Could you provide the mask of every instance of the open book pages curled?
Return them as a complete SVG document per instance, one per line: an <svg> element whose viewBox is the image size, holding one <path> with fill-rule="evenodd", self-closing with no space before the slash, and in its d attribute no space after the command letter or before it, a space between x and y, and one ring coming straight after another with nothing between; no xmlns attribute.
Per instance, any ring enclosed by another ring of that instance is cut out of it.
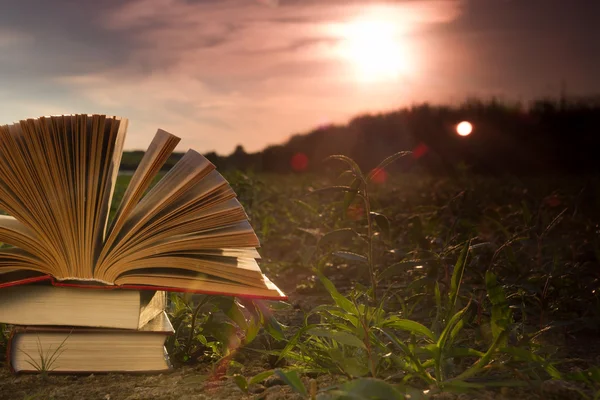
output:
<svg viewBox="0 0 600 400"><path fill-rule="evenodd" d="M190 150L161 178L160 171L180 139L169 133L159 129L131 179L119 203L112 204L128 121L124 118L101 115L63 115L24 120L11 125L0 126L0 206L8 215L0 215L0 241L11 246L0 249L0 287L47 279L57 286L79 285L93 287L111 287L199 292L270 299L285 299L285 295L263 274L257 262L259 241L235 192L209 161L195 150Z"/></svg>

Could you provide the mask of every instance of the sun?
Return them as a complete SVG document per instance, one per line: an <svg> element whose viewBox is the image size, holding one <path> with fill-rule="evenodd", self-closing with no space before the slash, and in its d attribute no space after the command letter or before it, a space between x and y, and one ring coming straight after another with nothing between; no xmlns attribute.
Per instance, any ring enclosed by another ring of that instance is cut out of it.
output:
<svg viewBox="0 0 600 400"><path fill-rule="evenodd" d="M456 132L461 136L467 136L471 134L473 130L473 127L471 123L467 121L463 121L456 125Z"/></svg>
<svg viewBox="0 0 600 400"><path fill-rule="evenodd" d="M358 78L365 81L383 81L396 79L408 70L408 58L406 54L406 49L402 42L402 37L395 24L379 16L371 16L344 24L341 28L341 39L340 52L343 58L347 60L355 67Z"/></svg>

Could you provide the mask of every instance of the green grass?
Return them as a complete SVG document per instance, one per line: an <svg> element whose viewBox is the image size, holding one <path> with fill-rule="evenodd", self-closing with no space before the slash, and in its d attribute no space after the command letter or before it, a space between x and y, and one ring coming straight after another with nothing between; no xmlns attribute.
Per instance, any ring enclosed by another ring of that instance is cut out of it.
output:
<svg viewBox="0 0 600 400"><path fill-rule="evenodd" d="M594 337L600 325L600 208L600 179L595 177L542 177L523 179L474 176L465 172L448 178L413 174L387 176L385 180L375 179L375 174L361 171L348 159L331 160L331 171L322 175L260 175L229 172L224 174L238 195L262 243L261 269L297 299L303 296L315 298L303 321L284 327L276 321L280 304L274 303L272 314L265 304L217 297L172 295L170 315L177 331L167 344L175 363L211 363L216 373L228 375L244 391L275 373L302 396L314 394L298 377L331 374L343 377L347 383L320 389L317 398L344 398L349 393L380 393L381 398L421 398L443 391L458 392L524 386L536 392L545 379L573 380L587 398L597 398L600 385L597 365L560 344L570 338ZM262 372L246 376L240 354L263 357L269 364ZM115 207L125 190L129 177L120 175L115 193Z"/></svg>
<svg viewBox="0 0 600 400"><path fill-rule="evenodd" d="M263 269L272 276L301 277L296 284L304 289L325 290L331 295L331 304L316 307L307 314L304 325L289 327L284 349L269 352L292 363L288 370L346 375L348 379L372 379L366 383L384 381L404 395L412 390L447 391L479 390L485 388L527 386L536 391L546 379L572 379L568 372L575 358L552 343L551 339L595 332L600 322L597 269L600 252L598 234L598 178L532 178L524 180L463 175L447 179L415 175L391 176L385 183L369 183L367 194L364 185L356 185L357 173L341 170L341 176L245 176L239 173L228 177L244 203L262 242ZM586 381L587 396L593 396L598 384Z"/></svg>

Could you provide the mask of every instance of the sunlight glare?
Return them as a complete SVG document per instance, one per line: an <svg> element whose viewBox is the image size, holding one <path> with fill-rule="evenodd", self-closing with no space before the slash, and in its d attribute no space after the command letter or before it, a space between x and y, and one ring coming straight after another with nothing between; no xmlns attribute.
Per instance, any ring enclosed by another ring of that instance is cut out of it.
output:
<svg viewBox="0 0 600 400"><path fill-rule="evenodd" d="M365 81L380 81L396 79L408 69L407 57L397 27L390 21L386 21L383 17L373 16L365 19L357 20L343 25L341 35L343 39L340 50L342 57L351 62L357 71L358 78Z"/></svg>
<svg viewBox="0 0 600 400"><path fill-rule="evenodd" d="M456 132L461 136L467 136L471 134L473 129L473 128L472 124L467 121L464 121L459 123L456 127Z"/></svg>

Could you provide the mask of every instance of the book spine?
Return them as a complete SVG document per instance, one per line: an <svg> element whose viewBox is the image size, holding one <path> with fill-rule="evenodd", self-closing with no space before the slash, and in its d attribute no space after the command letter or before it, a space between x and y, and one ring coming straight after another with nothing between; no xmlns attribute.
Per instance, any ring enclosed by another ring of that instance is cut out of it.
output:
<svg viewBox="0 0 600 400"><path fill-rule="evenodd" d="M90 278L70 277L58 278L54 277L53 279L57 284L66 281L73 281L90 282L99 283L110 286L114 286L115 284L114 283L95 278ZM69 283L65 283L65 285L69 285Z"/></svg>

